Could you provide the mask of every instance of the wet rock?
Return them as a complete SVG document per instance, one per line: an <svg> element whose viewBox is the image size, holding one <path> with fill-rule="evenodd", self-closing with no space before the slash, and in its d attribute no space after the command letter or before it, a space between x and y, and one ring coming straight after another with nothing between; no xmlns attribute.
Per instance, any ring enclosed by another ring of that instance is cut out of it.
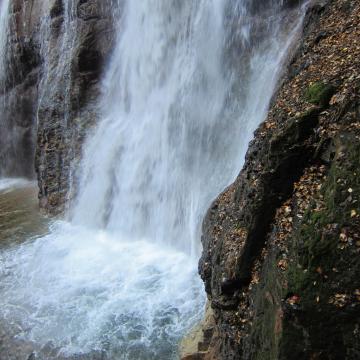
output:
<svg viewBox="0 0 360 360"><path fill-rule="evenodd" d="M31 35L34 31L33 17L37 11L36 7L31 11L25 6L29 12L27 18L23 20L21 13L21 5L18 1L14 1L10 6L9 23L9 32L8 47L5 60L6 72L7 75L0 87L1 102L5 105L2 107L1 122L0 155L1 171L0 176L11 176L34 177L34 155L36 144L36 121L35 117L36 113L36 106L38 90L37 85L39 81L40 73L40 64L41 62L38 45Z"/></svg>
<svg viewBox="0 0 360 360"><path fill-rule="evenodd" d="M313 84L306 90L305 96L306 100L312 104L323 106L327 106L328 105L330 100L335 93L336 92L336 88L332 85L321 82L317 82Z"/></svg>
<svg viewBox="0 0 360 360"><path fill-rule="evenodd" d="M65 204L71 199L70 188L75 191L75 187L70 182L78 160L85 133L94 123L97 117L97 108L100 91L99 79L102 75L105 61L112 47L113 35L113 17L118 8L118 2L94 0L70 0L66 6L63 0L52 0L45 4L32 0L25 1L15 0L11 2L9 51L7 72L8 76L4 85L1 89L4 93L6 105L6 112L2 117L9 136L0 138L0 159L5 176L24 176L33 178L37 175L40 191L40 206L49 214L59 214L64 210Z"/></svg>
<svg viewBox="0 0 360 360"><path fill-rule="evenodd" d="M199 272L203 280L214 313L215 325L213 337L205 359L357 359L360 353L359 329L356 320L359 316L358 296L360 284L355 275L358 271L356 239L360 233L358 201L354 196L358 183L360 127L358 113L359 95L359 48L355 45L359 27L360 5L352 1L335 0L314 5L307 13L304 34L266 120L255 133L255 138L250 144L244 167L235 182L219 195L209 210L203 224L203 253L199 263ZM346 21L340 14L344 6L349 10ZM337 31L340 25L347 35Z"/></svg>
<svg viewBox="0 0 360 360"><path fill-rule="evenodd" d="M103 72L105 61L112 47L113 37L113 13L116 9L111 1L104 2L97 0L88 1L74 0L71 5L71 16L66 14L62 1L55 1L50 11L52 18L52 32L49 40L52 47L49 51L46 60L49 64L47 72L43 74L42 84L47 98L39 103L38 114L37 144L35 165L38 178L40 191L39 195L41 207L47 212L53 214L62 213L76 191L75 184L71 184L81 151L81 146L86 133L96 121L100 91L99 81Z"/></svg>
<svg viewBox="0 0 360 360"><path fill-rule="evenodd" d="M56 0L53 4L53 5L50 10L50 16L51 18L55 18L60 16L64 14L64 5L63 0Z"/></svg>

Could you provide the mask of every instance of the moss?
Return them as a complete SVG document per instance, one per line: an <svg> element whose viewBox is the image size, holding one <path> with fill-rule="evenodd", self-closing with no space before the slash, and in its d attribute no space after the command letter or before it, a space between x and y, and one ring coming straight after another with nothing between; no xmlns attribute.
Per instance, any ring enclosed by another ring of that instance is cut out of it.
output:
<svg viewBox="0 0 360 360"><path fill-rule="evenodd" d="M311 268L322 264L326 265L326 260L324 256L332 259L333 255L337 255L339 240L339 234L341 229L352 224L356 220L351 218L351 210L355 207L358 211L359 205L355 198L360 191L360 187L359 176L352 170L360 167L360 148L355 138L354 141L349 141L345 148L341 145L338 150L341 155L333 164L331 168L326 182L323 187L322 195L323 199L323 208L320 212L315 210L315 203L311 204L304 217L302 225L297 233L299 240L304 243L304 248L308 256L302 255L301 260L302 264ZM349 188L354 195L349 199Z"/></svg>
<svg viewBox="0 0 360 360"><path fill-rule="evenodd" d="M281 335L281 300L284 295L284 290L282 284L281 275L276 265L277 263L277 259L276 254L272 253L270 257L266 261L262 273L264 285L257 289L254 302L254 307L258 310L254 317L253 324L251 331L251 338L254 344L253 348L254 352L251 358L255 360L274 360L278 359L279 340Z"/></svg>
<svg viewBox="0 0 360 360"><path fill-rule="evenodd" d="M293 235L291 251L292 262L287 273L289 291L297 293L301 299L301 314L295 316L296 322L293 318L285 322L281 350L284 355L279 358L285 358L290 355L290 345L299 346L299 331L308 334L307 339L303 339L301 345L306 356L310 357L318 353L328 359L352 359L351 355L345 356L348 349L353 347L355 352L360 350L353 335L356 328L356 318L360 316L359 306L336 306L329 301L336 294L346 294L350 297L359 286L358 275L360 271L356 246L350 243L343 244L340 240L340 235L345 229L349 237L359 229L359 218L350 215L352 210L359 214L360 177L357 175L360 168L360 145L356 137L350 134L343 134L337 141L337 154L332 164L320 195L322 206L321 210L316 209L314 201L309 207L300 225Z"/></svg>
<svg viewBox="0 0 360 360"><path fill-rule="evenodd" d="M273 157L277 157L285 152L289 152L295 145L298 146L302 142L306 140L312 133L314 128L317 126L318 122L319 108L314 107L296 116L295 116L286 123L285 127L274 133L274 134L270 140L270 150L269 154Z"/></svg>
<svg viewBox="0 0 360 360"><path fill-rule="evenodd" d="M306 90L305 94L305 98L309 103L322 106L326 106L328 105L331 98L335 92L336 91L335 87L330 84L327 84L323 82L317 82L313 84Z"/></svg>
<svg viewBox="0 0 360 360"><path fill-rule="evenodd" d="M286 360L291 359L304 359L304 349L303 344L306 340L302 329L293 322L285 321L284 323L283 334L286 336L282 336L279 351L279 355L276 360L282 359ZM290 355L283 355L284 351L282 349L289 350Z"/></svg>
<svg viewBox="0 0 360 360"><path fill-rule="evenodd" d="M351 305L340 307L329 301L336 294L354 294L355 289L359 288L358 274L360 270L356 245L350 245L342 249L339 234L345 230L358 232L360 219L351 215L351 209L360 214L360 178L358 174L360 167L360 144L353 134L344 133L334 141L336 153L320 192L311 202L300 223L295 225L289 244L288 268L286 272L280 271L277 265L280 256L275 248L269 252L263 266L260 285L255 289L253 309L256 309L249 339L252 351L249 358L258 360L269 359L354 359L360 351L360 341L353 335L358 332L356 319L360 317L360 307ZM300 300L296 305L291 304L285 299L296 294Z"/></svg>

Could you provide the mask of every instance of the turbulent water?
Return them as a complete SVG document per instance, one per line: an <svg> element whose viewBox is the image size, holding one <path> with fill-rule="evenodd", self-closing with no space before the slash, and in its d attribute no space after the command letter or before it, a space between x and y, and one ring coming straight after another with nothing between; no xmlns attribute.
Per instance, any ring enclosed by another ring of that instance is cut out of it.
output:
<svg viewBox="0 0 360 360"><path fill-rule="evenodd" d="M111 359L169 359L177 357L177 341L201 316L205 298L201 282L197 275L197 260L200 250L201 220L212 199L235 178L242 165L246 148L254 130L264 118L289 47L300 26L303 10L283 10L281 0L259 7L248 1L202 0L190 1L168 0L126 0L123 6L116 45L103 81L103 95L100 107L103 115L85 144L79 184L79 194L71 211L71 222L54 222L49 234L1 253L0 315L8 323L16 325L19 338L56 349L52 356L68 356L79 353L101 352Z"/></svg>

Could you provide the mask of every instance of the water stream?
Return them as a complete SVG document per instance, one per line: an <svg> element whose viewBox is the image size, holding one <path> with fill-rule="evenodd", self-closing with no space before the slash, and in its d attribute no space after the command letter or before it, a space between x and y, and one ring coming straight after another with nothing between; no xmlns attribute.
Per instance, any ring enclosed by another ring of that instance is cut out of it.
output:
<svg viewBox="0 0 360 360"><path fill-rule="evenodd" d="M6 68L6 58L7 48L8 30L7 32L9 17L8 18L9 8L9 4L10 0L2 0L0 4L0 82L2 86L2 84L4 80Z"/></svg>
<svg viewBox="0 0 360 360"><path fill-rule="evenodd" d="M200 252L201 221L212 199L235 179L243 163L245 151L255 129L265 116L289 48L301 25L303 9L284 9L282 1L270 1L262 6L243 0L126 0L119 23L116 45L103 80L103 96L100 104L102 117L86 140L78 185L79 193L69 215L70 221L52 221L47 235L16 244L0 252L0 320L15 329L16 338L35 344L40 355L46 352L46 359L69 357L79 354L100 354L106 359L177 359L177 341L201 318L205 300L203 286L197 275L197 262Z"/></svg>
<svg viewBox="0 0 360 360"><path fill-rule="evenodd" d="M9 148L12 143L11 134L9 134L7 120L5 116L6 111L5 110L7 104L6 101L6 96L4 95L6 83L7 69L8 51L9 45L8 43L9 33L8 29L9 25L9 8L10 0L1 0L0 5L0 132L1 136L0 145L0 176L3 176L3 174L7 169L7 162L5 158Z"/></svg>

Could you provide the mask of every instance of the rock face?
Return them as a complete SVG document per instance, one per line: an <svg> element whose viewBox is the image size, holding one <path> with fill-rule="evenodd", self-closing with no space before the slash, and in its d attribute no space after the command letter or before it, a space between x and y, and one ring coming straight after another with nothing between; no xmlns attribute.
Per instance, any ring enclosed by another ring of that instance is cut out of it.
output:
<svg viewBox="0 0 360 360"><path fill-rule="evenodd" d="M360 357L360 336L357 319L360 315L360 283L357 276L359 272L360 232L359 186L360 150L360 62L360 4L356 1L335 0L314 4L308 11L303 37L265 122L258 129L247 153L245 165L236 181L215 200L208 212L203 225L203 254L198 266L214 313L215 326L208 350L193 355L196 359L355 359Z"/></svg>
<svg viewBox="0 0 360 360"><path fill-rule="evenodd" d="M43 96L39 100L39 112L36 159L36 164L40 190L40 205L52 214L63 212L66 201L71 197L72 166L74 161L78 158L85 133L94 122L97 116L97 101L100 94L99 82L104 63L112 46L112 39L114 32L112 28L112 7L110 2L98 0L88 0L66 1L56 0L50 8L49 28L45 29L42 34L43 38L51 46L44 46L48 51L45 57L47 62L44 67L45 74L40 85Z"/></svg>
<svg viewBox="0 0 360 360"><path fill-rule="evenodd" d="M0 159L2 176L17 176L34 177L34 154L36 143L36 107L38 90L37 86L40 75L40 58L38 48L32 39L35 32L36 22L40 17L38 8L30 5L30 2L15 1L10 3L9 30L9 36L5 66L7 76L1 89L1 97L3 102L1 118Z"/></svg>
<svg viewBox="0 0 360 360"><path fill-rule="evenodd" d="M43 2L31 0L11 0L10 5L11 44L8 77L5 90L10 103L9 112L6 116L11 137L18 142L13 147L19 153L9 156L9 150L5 156L18 159L10 164L8 173L30 177L34 176L34 158L40 191L39 195L41 207L51 214L57 214L63 212L67 200L71 197L73 165L79 155L84 136L84 130L90 128L97 116L97 107L100 90L99 82L105 62L110 52L114 35L113 19L118 13L117 2L97 0L74 0L70 1L54 0ZM15 164L21 164L21 169L15 169Z"/></svg>

